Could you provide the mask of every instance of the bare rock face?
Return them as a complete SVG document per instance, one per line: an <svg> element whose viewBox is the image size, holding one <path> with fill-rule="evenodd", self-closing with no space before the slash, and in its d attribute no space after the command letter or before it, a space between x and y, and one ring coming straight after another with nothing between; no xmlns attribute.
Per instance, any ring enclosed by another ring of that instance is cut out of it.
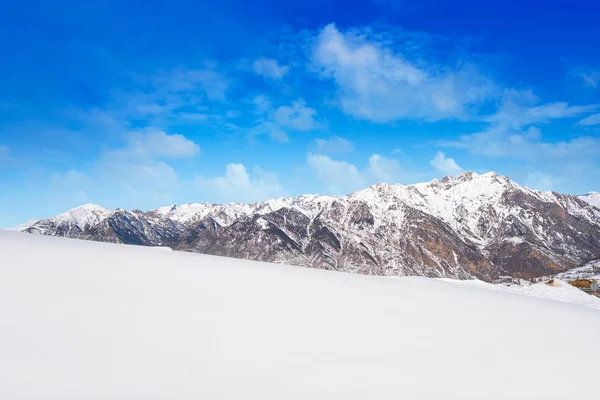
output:
<svg viewBox="0 0 600 400"><path fill-rule="evenodd" d="M495 240L486 248L491 260L499 266L516 266L504 272L525 277L531 277L556 273L574 267L600 254L600 236L597 213L588 208L587 204L576 198L555 193L551 194L557 202L546 202L530 193L514 190L510 190L503 195L502 202L509 207L519 206L519 210L498 224L497 238L505 240Z"/></svg>
<svg viewBox="0 0 600 400"><path fill-rule="evenodd" d="M344 197L305 195L292 198L275 199L253 204L190 204L164 207L146 212L121 210L108 211L94 205L83 206L53 218L29 223L15 229L27 232L100 241L155 246L168 246L178 250L365 274L398 276L407 275L492 280L500 274L524 278L555 274L581 265L600 256L600 209L595 206L593 195L579 197L531 190L495 173L479 175L468 171L458 176L409 186L378 184Z"/></svg>

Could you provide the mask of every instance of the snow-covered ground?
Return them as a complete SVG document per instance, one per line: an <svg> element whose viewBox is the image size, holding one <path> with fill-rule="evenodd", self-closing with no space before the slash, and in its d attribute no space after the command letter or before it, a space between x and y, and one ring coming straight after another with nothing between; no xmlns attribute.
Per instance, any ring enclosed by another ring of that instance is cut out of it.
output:
<svg viewBox="0 0 600 400"><path fill-rule="evenodd" d="M465 399L580 399L598 380L600 312L589 307L510 293L506 289L476 282L459 284L424 278L379 278L151 249L0 231L0 399L13 399Z"/></svg>
<svg viewBox="0 0 600 400"><path fill-rule="evenodd" d="M596 279L600 281L600 259L596 259L591 261L580 267L576 268L557 274L557 278L565 280L588 279Z"/></svg>
<svg viewBox="0 0 600 400"><path fill-rule="evenodd" d="M501 291L508 293L518 294L568 303L590 308L600 310L600 298L588 294L570 285L566 281L555 279L553 285L551 286L543 282L532 284L527 283L520 285L496 285L476 280L464 280L440 279L446 282L467 286L488 289L488 290Z"/></svg>

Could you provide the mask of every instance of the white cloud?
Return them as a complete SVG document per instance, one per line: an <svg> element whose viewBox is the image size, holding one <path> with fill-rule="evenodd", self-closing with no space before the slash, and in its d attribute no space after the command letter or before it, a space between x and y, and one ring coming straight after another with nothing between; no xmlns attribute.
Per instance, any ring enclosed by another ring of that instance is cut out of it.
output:
<svg viewBox="0 0 600 400"><path fill-rule="evenodd" d="M254 105L257 113L267 113L271 110L272 106L272 104L268 97L264 95L258 95L253 98L252 102Z"/></svg>
<svg viewBox="0 0 600 400"><path fill-rule="evenodd" d="M228 118L238 118L243 114L238 110L230 110L226 112L225 115Z"/></svg>
<svg viewBox="0 0 600 400"><path fill-rule="evenodd" d="M105 153L96 166L95 174L100 178L102 182L115 186L129 193L136 193L141 196L143 194L152 194L162 198L167 198L172 193L179 188L179 177L175 170L167 163L154 158L132 153L126 150L113 150Z"/></svg>
<svg viewBox="0 0 600 400"><path fill-rule="evenodd" d="M374 154L369 157L367 165L361 170L353 164L345 161L334 160L327 156L322 154L309 154L307 157L307 162L317 179L323 183L328 193L339 195L344 195L367 186L378 182L397 183L407 178L408 174L403 171L398 160L387 158L378 154Z"/></svg>
<svg viewBox="0 0 600 400"><path fill-rule="evenodd" d="M544 142L541 138L540 129L531 127L523 131L507 130L503 128L492 128L478 133L461 136L458 141L438 141L437 144L443 146L462 148L469 150L473 154L496 158L510 158L551 163L562 160L571 160L575 161L598 156L600 152L600 138L584 136L557 142Z"/></svg>
<svg viewBox="0 0 600 400"><path fill-rule="evenodd" d="M269 130L269 137L274 140L279 142L284 143L289 141L289 138L287 134L277 126L271 126Z"/></svg>
<svg viewBox="0 0 600 400"><path fill-rule="evenodd" d="M146 156L151 157L180 158L185 158L197 155L200 151L200 147L194 142L179 134L168 134L161 130L151 128L147 128L143 130L130 133L128 140L129 144L127 150L136 153L141 153Z"/></svg>
<svg viewBox="0 0 600 400"><path fill-rule="evenodd" d="M333 79L339 88L339 101L341 109L345 112L356 117L380 123L403 119L415 119L438 120L446 118L466 118L470 113L469 108L480 104L491 96L495 95L497 90L495 84L481 75L473 65L465 63L452 68L434 64L423 66L423 62L417 63L408 61L403 54L396 53L381 40L369 36L367 32L340 31L331 23L324 28L316 38L312 53L312 63L321 73L321 77Z"/></svg>
<svg viewBox="0 0 600 400"><path fill-rule="evenodd" d="M571 136L558 141L545 140L539 126L557 119L575 118L595 110L597 105L580 106L563 103L552 103L540 104L534 96L521 93L507 95L497 114L486 118L490 126L479 132L460 136L457 140L437 141L438 145L451 147L464 148L474 155L500 159L512 159L527 163L526 167L530 166L538 171L537 175L525 176L521 178L535 189L557 189L563 191L575 191L586 185L594 184L593 177L597 168L597 161L600 156L600 137L590 136Z"/></svg>
<svg viewBox="0 0 600 400"><path fill-rule="evenodd" d="M285 128L296 130L306 131L315 129L319 127L319 123L315 119L317 113L315 109L306 106L305 100L300 99L300 100L292 102L292 106L281 106L274 111L274 120L280 125Z"/></svg>
<svg viewBox="0 0 600 400"><path fill-rule="evenodd" d="M289 138L286 132L282 130L280 126L273 122L269 121L265 121L250 129L248 136L252 138L259 135L267 135L273 140L283 143L288 142Z"/></svg>
<svg viewBox="0 0 600 400"><path fill-rule="evenodd" d="M167 133L157 129L149 128L125 134L123 146L104 150L97 159L90 165L88 173L73 169L63 173L54 173L49 176L49 187L58 200L73 204L91 201L117 207L147 209L171 203L181 188L181 181L179 175L167 161L171 159L191 158L197 155L200 149L197 144L181 135Z"/></svg>
<svg viewBox="0 0 600 400"><path fill-rule="evenodd" d="M199 69L187 69L181 68L165 70L150 74L129 74L131 80L126 86L128 90L113 88L102 94L106 101L100 106L86 109L69 108L64 111L65 116L77 124L77 130L95 134L108 131L114 134L123 134L132 129L132 125L139 126L155 126L165 129L170 126L193 123L204 123L213 125L217 128L225 128L227 123L223 117L228 112L223 109L231 83L223 69L209 63ZM235 110L228 110L230 114Z"/></svg>
<svg viewBox="0 0 600 400"><path fill-rule="evenodd" d="M542 172L536 171L534 172L530 172L527 177L525 181L525 186L536 190L545 191L552 191L554 186L553 178L549 175Z"/></svg>
<svg viewBox="0 0 600 400"><path fill-rule="evenodd" d="M329 154L334 153L346 153L354 151L354 144L350 141L344 138L337 136L333 136L328 139L324 139L320 138L315 140L316 150L320 153L325 153Z"/></svg>
<svg viewBox="0 0 600 400"><path fill-rule="evenodd" d="M91 178L95 183L95 190L107 184L113 190L113 194L121 197L124 204L118 205L124 207L128 204L133 207L155 206L170 203L181 186L180 178L174 168L165 161L169 159L191 158L199 154L200 148L196 143L178 134L170 134L154 128L149 128L132 132L125 135L126 142L123 147L111 149L104 152L96 164Z"/></svg>
<svg viewBox="0 0 600 400"><path fill-rule="evenodd" d="M257 95L252 101L255 109L255 113L259 116L257 120L257 124L248 130L248 136L251 140L260 135L266 135L275 141L284 142L289 141L288 130L297 131L307 131L320 128L323 124L316 119L317 115L316 109L306 106L305 101L301 99L293 102L290 106L286 105L274 108L269 98L264 95Z"/></svg>
<svg viewBox="0 0 600 400"><path fill-rule="evenodd" d="M435 156L430 162L436 171L442 173L446 175L452 176L460 174L463 170L455 161L455 160L451 158L446 158L444 152L438 151Z"/></svg>
<svg viewBox="0 0 600 400"><path fill-rule="evenodd" d="M193 122L201 122L209 120L211 118L215 118L209 114L194 112L180 112L176 115L181 119Z"/></svg>
<svg viewBox="0 0 600 400"><path fill-rule="evenodd" d="M283 78L287 73L290 67L286 66L280 66L277 61L278 60L263 57L258 59L253 62L253 68L255 73L264 77L275 80L279 80Z"/></svg>
<svg viewBox="0 0 600 400"><path fill-rule="evenodd" d="M597 113L584 118L577 122L577 125L585 126L589 126L596 125L600 124L600 113Z"/></svg>
<svg viewBox="0 0 600 400"><path fill-rule="evenodd" d="M582 68L577 68L572 71L572 74L582 80L584 85L593 89L597 88L600 84L600 69Z"/></svg>
<svg viewBox="0 0 600 400"><path fill-rule="evenodd" d="M317 178L325 184L329 193L340 195L347 194L366 185L366 180L362 174L355 165L342 161L334 160L324 155L317 154L307 156L307 161L310 167Z"/></svg>
<svg viewBox="0 0 600 400"><path fill-rule="evenodd" d="M539 104L539 99L529 91L506 90L504 96L503 101L498 111L492 115L483 119L496 126L500 126L512 129L518 129L522 127L537 124L546 124L556 119L573 118L598 109L598 105L570 105L565 102L556 102Z"/></svg>
<svg viewBox="0 0 600 400"><path fill-rule="evenodd" d="M257 168L252 176L250 175L243 164L235 163L226 165L225 176L212 178L200 177L195 181L204 192L204 198L209 197L210 201L219 202L255 202L271 198L280 197L287 194L279 183L276 175Z"/></svg>
<svg viewBox="0 0 600 400"><path fill-rule="evenodd" d="M507 91L503 103L497 113L484 119L491 124L483 131L471 134L462 135L458 140L444 141L437 141L438 145L453 147L464 148L477 155L499 158L509 158L555 162L558 159L577 159L597 155L600 148L600 138L588 137L584 136L558 142L543 142L540 129L536 125L545 124L557 119L573 118L597 109L599 105L573 106L563 102L536 104L539 100L529 92Z"/></svg>
<svg viewBox="0 0 600 400"><path fill-rule="evenodd" d="M364 173L369 181L374 182L372 181L391 183L397 183L401 178L402 171L398 160L387 158L378 154L374 154L369 157L368 168Z"/></svg>

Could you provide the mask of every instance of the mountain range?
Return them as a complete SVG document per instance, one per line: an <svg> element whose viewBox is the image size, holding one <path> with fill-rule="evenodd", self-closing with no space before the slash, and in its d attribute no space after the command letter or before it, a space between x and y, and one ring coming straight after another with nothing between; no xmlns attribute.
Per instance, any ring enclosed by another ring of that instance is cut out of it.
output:
<svg viewBox="0 0 600 400"><path fill-rule="evenodd" d="M583 265L600 257L600 192L578 196L532 190L494 172L480 174L466 172L456 176L408 186L380 183L346 196L302 195L297 197L273 199L252 204L188 204L167 206L148 211L117 209L110 211L97 205L87 204L51 218L30 222L11 229L31 233L98 241L153 246L167 246L177 250L374 275L415 275L464 279L477 278L490 281L502 275L525 278L557 274Z"/></svg>

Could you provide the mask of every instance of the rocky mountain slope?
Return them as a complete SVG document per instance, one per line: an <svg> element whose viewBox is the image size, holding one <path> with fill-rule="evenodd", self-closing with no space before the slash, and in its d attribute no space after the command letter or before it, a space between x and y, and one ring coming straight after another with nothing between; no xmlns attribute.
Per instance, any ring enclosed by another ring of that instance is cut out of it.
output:
<svg viewBox="0 0 600 400"><path fill-rule="evenodd" d="M589 195L581 197L531 190L493 172L480 175L468 171L457 176L409 186L378 184L343 197L308 195L270 200L253 204L192 204L164 207L146 212L118 209L109 211L95 205L85 205L53 218L31 222L13 229L27 232L109 242L171 247L178 250L376 275L417 275L440 277L493 279L499 275L529 277L553 274L579 266L600 256L600 210Z"/></svg>

